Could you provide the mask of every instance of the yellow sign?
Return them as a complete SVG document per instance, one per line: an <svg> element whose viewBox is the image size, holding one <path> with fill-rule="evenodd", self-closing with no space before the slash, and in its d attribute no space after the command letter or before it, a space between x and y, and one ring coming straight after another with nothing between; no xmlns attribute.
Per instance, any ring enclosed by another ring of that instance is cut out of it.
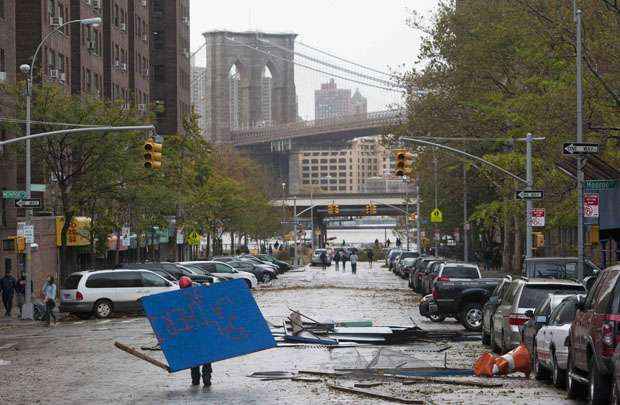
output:
<svg viewBox="0 0 620 405"><path fill-rule="evenodd" d="M67 231L67 237L66 246L86 246L90 245L90 237L91 219L87 217L74 217L71 222ZM65 223L64 217L56 217L56 245L61 247L61 237L62 229Z"/></svg>
<svg viewBox="0 0 620 405"><path fill-rule="evenodd" d="M189 245L196 246L200 245L201 239L200 233L199 235L198 232L194 231L188 236L187 241Z"/></svg>
<svg viewBox="0 0 620 405"><path fill-rule="evenodd" d="M439 223L443 222L443 216L441 211L437 208L431 212L431 222L434 223Z"/></svg>

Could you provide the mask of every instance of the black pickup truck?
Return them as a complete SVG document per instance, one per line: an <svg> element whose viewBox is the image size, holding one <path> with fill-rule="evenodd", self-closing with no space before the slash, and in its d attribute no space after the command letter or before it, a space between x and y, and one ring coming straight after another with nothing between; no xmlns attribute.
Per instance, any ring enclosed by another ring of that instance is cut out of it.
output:
<svg viewBox="0 0 620 405"><path fill-rule="evenodd" d="M477 278L454 280L439 277L435 281L432 292L433 299L429 303L429 311L430 315L443 317L456 317L466 329L473 331L480 331L482 327L483 317L483 307L500 281L500 278Z"/></svg>

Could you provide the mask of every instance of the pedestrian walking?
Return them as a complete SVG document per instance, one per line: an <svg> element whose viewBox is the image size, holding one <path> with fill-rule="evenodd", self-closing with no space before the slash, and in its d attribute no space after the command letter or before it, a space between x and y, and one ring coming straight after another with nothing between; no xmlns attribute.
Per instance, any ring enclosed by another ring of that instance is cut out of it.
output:
<svg viewBox="0 0 620 405"><path fill-rule="evenodd" d="M25 302L26 280L26 279L23 274L22 274L18 280L17 282L16 289L16 303L19 310L20 318L22 317L22 312L23 306Z"/></svg>
<svg viewBox="0 0 620 405"><path fill-rule="evenodd" d="M349 259L351 263L351 268L352 274L356 274L358 258L357 254L354 250L350 255Z"/></svg>
<svg viewBox="0 0 620 405"><path fill-rule="evenodd" d="M207 363L202 365L202 374L201 371L201 366L191 368L191 373L192 385L196 386L200 384L201 375L205 387L211 386L212 367L211 363ZM186 276L182 276L179 280L179 287L182 289L189 288L193 286L193 284L190 278Z"/></svg>
<svg viewBox="0 0 620 405"><path fill-rule="evenodd" d="M50 275L44 285L42 290L44 298L44 302L46 307L46 317L48 322L48 326L52 326L52 317L54 326L56 322L56 317L54 311L56 304L57 287L55 283L54 277Z"/></svg>
<svg viewBox="0 0 620 405"><path fill-rule="evenodd" d="M397 238L395 243L397 248L401 248L400 247L402 243L400 239L401 238Z"/></svg>
<svg viewBox="0 0 620 405"><path fill-rule="evenodd" d="M320 255L320 258L322 266L322 270L326 270L327 262L327 255L325 251L322 251Z"/></svg>
<svg viewBox="0 0 620 405"><path fill-rule="evenodd" d="M339 271L339 264L341 260L341 256L340 251L336 251L335 256L334 254L335 270L338 271Z"/></svg>
<svg viewBox="0 0 620 405"><path fill-rule="evenodd" d="M391 243L390 239L386 239L388 240L385 242L387 248L389 248Z"/></svg>
<svg viewBox="0 0 620 405"><path fill-rule="evenodd" d="M12 310L13 299L17 282L15 278L11 274L11 270L6 270L5 275L0 281L0 290L2 294L2 299L5 310L5 316L10 318Z"/></svg>
<svg viewBox="0 0 620 405"><path fill-rule="evenodd" d="M346 263L348 260L348 256L349 256L344 250L341 256L342 266L343 272L346 271Z"/></svg>
<svg viewBox="0 0 620 405"><path fill-rule="evenodd" d="M372 269L373 267L374 253L372 249L368 249L367 254L368 259L369 263L369 268Z"/></svg>

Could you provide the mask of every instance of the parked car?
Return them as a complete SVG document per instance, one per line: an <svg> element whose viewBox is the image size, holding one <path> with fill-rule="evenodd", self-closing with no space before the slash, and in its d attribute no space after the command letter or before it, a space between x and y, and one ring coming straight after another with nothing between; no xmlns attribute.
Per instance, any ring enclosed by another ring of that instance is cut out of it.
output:
<svg viewBox="0 0 620 405"><path fill-rule="evenodd" d="M613 405L620 405L620 345L617 345L613 358L613 371L614 375L612 383L611 391L611 399L610 403Z"/></svg>
<svg viewBox="0 0 620 405"><path fill-rule="evenodd" d="M493 328L491 338L491 344L496 351L506 352L518 346L521 340L520 328L530 319L525 313L532 311L544 301L550 293L563 294L585 294L585 287L580 283L568 280L521 278L512 281L495 312L493 318Z"/></svg>
<svg viewBox="0 0 620 405"><path fill-rule="evenodd" d="M239 279L244 279L250 289L257 287L258 282L256 276L250 273L238 271L229 265L225 263L213 261L191 261L189 262L182 262L178 264L184 265L188 264L193 265L212 275L224 280Z"/></svg>
<svg viewBox="0 0 620 405"><path fill-rule="evenodd" d="M402 253L402 249L391 249L386 259L386 263L390 271L393 269L394 263L398 256Z"/></svg>
<svg viewBox="0 0 620 405"><path fill-rule="evenodd" d="M146 263L125 263L121 264L121 268L130 269L146 269L155 272L165 278L164 273L172 276L177 281L183 276L187 276L194 282L202 284L208 284L213 282L214 280L210 275L202 273L193 272L174 263L164 262L148 262Z"/></svg>
<svg viewBox="0 0 620 405"><path fill-rule="evenodd" d="M256 277L259 282L266 283L271 281L277 278L277 272L271 267L255 263L250 261L244 260L239 260L235 261L232 261L225 263L239 271L250 273L256 276Z"/></svg>
<svg viewBox="0 0 620 405"><path fill-rule="evenodd" d="M262 260L275 264L279 268L279 272L282 273L292 269L291 265L281 260L279 260L272 256L265 254L261 254L257 256Z"/></svg>
<svg viewBox="0 0 620 405"><path fill-rule="evenodd" d="M410 273L410 279L413 286L414 291L421 293L422 282L422 278L427 265L430 262L440 259L436 257L423 257L416 262L415 267L415 271Z"/></svg>
<svg viewBox="0 0 620 405"><path fill-rule="evenodd" d="M567 389L570 397L575 397L578 393L578 385L582 384L587 386L586 392L588 402L593 404L608 403L610 399L613 371L613 363L612 358L620 338L620 264L603 270L589 291L585 300L578 303L576 315L569 334L569 351Z"/></svg>
<svg viewBox="0 0 620 405"><path fill-rule="evenodd" d="M403 273L403 268L402 264L405 259L410 258L416 258L420 256L417 252L407 251L402 251L397 257L394 262L393 270L395 274L399 275L402 278L407 278L408 274Z"/></svg>
<svg viewBox="0 0 620 405"><path fill-rule="evenodd" d="M143 309L139 299L145 296L179 289L179 285L171 282L149 270L128 270L114 270L86 271L73 273L65 281L60 292L60 311L75 314L82 318L88 318L93 314L98 318L106 318L117 312L138 312Z"/></svg>
<svg viewBox="0 0 620 405"><path fill-rule="evenodd" d="M576 296L573 294L558 294L552 293L547 296L547 298L539 304L533 312L525 313L530 319L525 323L521 329L521 343L525 345L530 353L532 367L535 363L536 337L539 331L549 319L552 312L567 297Z"/></svg>
<svg viewBox="0 0 620 405"><path fill-rule="evenodd" d="M578 257L533 257L524 259L522 275L532 278L543 278L566 279L577 280L577 267ZM585 258L584 265L584 278L589 278L596 275L601 270L591 261ZM592 286L586 282L586 289Z"/></svg>
<svg viewBox="0 0 620 405"><path fill-rule="evenodd" d="M441 315L445 317L456 317L466 329L479 332L482 328L483 313L482 308L498 284L502 280L495 278L482 278L478 266L474 264L462 263L448 263L441 263L437 278L434 283L432 290L433 302L430 303L430 314L435 315Z"/></svg>
<svg viewBox="0 0 620 405"><path fill-rule="evenodd" d="M311 265L315 265L319 266L322 265L321 256L322 253L325 253L326 257L326 264L327 266L331 266L332 258L327 249L315 249L312 256L311 261Z"/></svg>
<svg viewBox="0 0 620 405"><path fill-rule="evenodd" d="M566 345L571 325L575 318L578 302L584 298L584 295L575 295L564 298L548 315L540 315L534 320L542 326L536 335L533 350L533 361L532 363L536 379L546 379L551 375L553 384L557 387L562 387L566 381L566 376L568 353L568 346Z"/></svg>
<svg viewBox="0 0 620 405"><path fill-rule="evenodd" d="M440 259L435 261L429 262L425 270L422 274L421 283L421 291L423 295L431 294L432 292L433 283L438 276L442 264L446 263L446 260Z"/></svg>
<svg viewBox="0 0 620 405"><path fill-rule="evenodd" d="M400 269L399 271L402 278L409 279L409 273L414 269L415 265L415 263L418 259L419 258L414 258L408 257L410 258L406 258L399 261L399 265Z"/></svg>
<svg viewBox="0 0 620 405"><path fill-rule="evenodd" d="M277 273L279 269L278 266L272 263L265 261L262 260L254 256L250 255L242 255L235 259L237 260L248 261L258 265L271 268L273 271Z"/></svg>
<svg viewBox="0 0 620 405"><path fill-rule="evenodd" d="M499 283L483 307L482 343L485 345L491 345L491 337L493 328L492 323L492 319L495 312L501 301L501 297L505 292L512 281L512 277L507 274Z"/></svg>

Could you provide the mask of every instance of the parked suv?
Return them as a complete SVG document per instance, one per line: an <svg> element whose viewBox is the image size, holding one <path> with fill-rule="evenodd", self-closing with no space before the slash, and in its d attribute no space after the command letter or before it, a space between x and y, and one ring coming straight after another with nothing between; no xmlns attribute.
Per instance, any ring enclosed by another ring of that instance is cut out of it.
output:
<svg viewBox="0 0 620 405"><path fill-rule="evenodd" d="M585 287L580 283L568 280L542 279L534 279L522 278L514 280L502 296L501 302L496 310L492 320L493 328L491 339L492 346L497 351L506 352L518 346L521 340L520 327L530 319L526 312L535 310L547 297L550 293L561 294L585 294Z"/></svg>
<svg viewBox="0 0 620 405"><path fill-rule="evenodd" d="M414 271L410 272L410 283L413 287L414 291L421 293L422 282L422 278L427 265L431 262L439 260L439 258L433 257L424 257L416 261L416 262Z"/></svg>
<svg viewBox="0 0 620 405"><path fill-rule="evenodd" d="M483 307L482 339L482 343L485 345L491 345L491 337L493 328L492 323L492 319L495 312L501 301L502 296L510 285L512 281L512 277L509 274L500 281Z"/></svg>
<svg viewBox="0 0 620 405"><path fill-rule="evenodd" d="M125 263L121 264L121 268L126 269L144 269L149 270L171 281L175 280L177 281L183 276L187 276L194 282L202 284L209 284L214 282L214 278L205 274L198 274L187 269L175 263L163 262L148 262L144 263ZM173 280L170 280L171 276Z"/></svg>
<svg viewBox="0 0 620 405"><path fill-rule="evenodd" d="M131 270L107 270L88 272L88 271L73 273L65 281L60 292L60 311L75 314L82 318L88 318L93 314L98 318L106 318L115 312L138 312L142 310L139 299L145 296L178 289L179 286L148 270Z"/></svg>
<svg viewBox="0 0 620 405"><path fill-rule="evenodd" d="M577 279L577 269L578 257L533 257L531 258L526 258L523 265L523 275L532 278L544 278L567 279ZM601 270L588 259L584 260L584 278L593 276Z"/></svg>
<svg viewBox="0 0 620 405"><path fill-rule="evenodd" d="M585 300L577 304L577 312L569 336L569 351L567 389L570 396L574 397L577 393L577 384L585 384L588 402L593 404L608 403L610 395L610 388L612 384L613 368L612 359L617 343L620 339L620 266L613 266L601 272L589 292Z"/></svg>

